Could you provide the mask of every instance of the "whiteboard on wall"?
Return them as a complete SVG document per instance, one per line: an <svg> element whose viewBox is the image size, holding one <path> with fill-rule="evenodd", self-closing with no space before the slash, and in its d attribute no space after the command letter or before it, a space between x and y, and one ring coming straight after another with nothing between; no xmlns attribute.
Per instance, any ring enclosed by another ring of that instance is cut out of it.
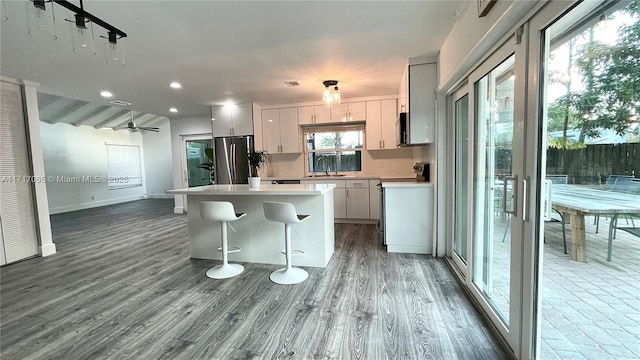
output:
<svg viewBox="0 0 640 360"><path fill-rule="evenodd" d="M140 147L136 145L128 145L106 144L108 169L107 170L107 181L110 189L113 189L129 187L142 186L142 177L140 153Z"/></svg>

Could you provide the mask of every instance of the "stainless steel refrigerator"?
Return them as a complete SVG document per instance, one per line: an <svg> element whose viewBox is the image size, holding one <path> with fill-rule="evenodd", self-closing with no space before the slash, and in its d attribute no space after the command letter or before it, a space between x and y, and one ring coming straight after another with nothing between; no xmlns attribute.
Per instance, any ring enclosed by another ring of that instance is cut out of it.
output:
<svg viewBox="0 0 640 360"><path fill-rule="evenodd" d="M215 170L215 184L247 184L249 175L248 151L253 150L254 143L253 136L238 136L234 137L222 137L214 138Z"/></svg>

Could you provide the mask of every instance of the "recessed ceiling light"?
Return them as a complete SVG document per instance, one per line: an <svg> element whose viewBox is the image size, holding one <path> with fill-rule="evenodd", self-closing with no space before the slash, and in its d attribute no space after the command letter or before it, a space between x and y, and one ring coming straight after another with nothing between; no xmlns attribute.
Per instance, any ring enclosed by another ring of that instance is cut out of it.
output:
<svg viewBox="0 0 640 360"><path fill-rule="evenodd" d="M168 110L172 113L177 113L178 111L178 109L174 107L172 107Z"/></svg>
<svg viewBox="0 0 640 360"><path fill-rule="evenodd" d="M174 89L178 89L182 88L181 84L177 82L172 82L171 84L170 82L170 87Z"/></svg>
<svg viewBox="0 0 640 360"><path fill-rule="evenodd" d="M105 98L109 98L113 97L113 95L110 91L106 90L100 92L100 95Z"/></svg>

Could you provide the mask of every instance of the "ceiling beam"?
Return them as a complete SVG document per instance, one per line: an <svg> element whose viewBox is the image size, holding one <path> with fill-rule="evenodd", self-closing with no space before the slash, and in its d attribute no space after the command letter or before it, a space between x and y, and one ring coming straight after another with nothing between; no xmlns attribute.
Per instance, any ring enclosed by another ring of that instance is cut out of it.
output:
<svg viewBox="0 0 640 360"><path fill-rule="evenodd" d="M102 105L97 105L97 108L96 108L89 113L84 115L80 116L78 120L74 121L69 121L67 122L76 126L80 126L81 124L94 119L97 116L108 111L110 109L112 109L108 106ZM73 116L67 116L67 118L71 118Z"/></svg>
<svg viewBox="0 0 640 360"><path fill-rule="evenodd" d="M147 127L149 123L151 123L158 119L161 116L154 115L152 116L147 118L143 120L138 120L136 123L136 125L141 126L139 125L148 124L146 125Z"/></svg>
<svg viewBox="0 0 640 360"><path fill-rule="evenodd" d="M54 101L46 105L39 108L40 121L41 120L52 124L51 119L59 109L63 109L68 104L74 101L64 98L59 98Z"/></svg>
<svg viewBox="0 0 640 360"><path fill-rule="evenodd" d="M39 109L45 108L47 106L55 102L56 101L62 99L58 96L38 92L37 95L38 105Z"/></svg>
<svg viewBox="0 0 640 360"><path fill-rule="evenodd" d="M62 120L68 117L73 115L87 110L87 109L95 107L97 105L81 101L77 101L77 103L72 106L65 108L61 114L57 114L54 118L51 123L53 124L63 122Z"/></svg>
<svg viewBox="0 0 640 360"><path fill-rule="evenodd" d="M93 120L95 120L99 119L99 121L103 121L105 119L110 118L114 115L118 114L122 111L121 109L107 106L105 110L94 115L90 117L86 117L83 119L73 124L77 126L83 125Z"/></svg>
<svg viewBox="0 0 640 360"><path fill-rule="evenodd" d="M147 126L156 127L168 121L168 118L167 118L163 116L158 116L150 121L144 126Z"/></svg>
<svg viewBox="0 0 640 360"><path fill-rule="evenodd" d="M127 119L129 119L129 114L130 110L126 109L122 109L122 110L110 117L99 123L94 126L97 129L104 127L105 125L109 123L120 119L126 116Z"/></svg>

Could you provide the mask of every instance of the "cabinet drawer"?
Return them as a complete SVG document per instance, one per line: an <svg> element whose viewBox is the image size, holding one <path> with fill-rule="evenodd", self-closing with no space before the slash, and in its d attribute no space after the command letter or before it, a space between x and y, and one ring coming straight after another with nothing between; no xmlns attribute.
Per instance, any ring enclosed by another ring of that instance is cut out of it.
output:
<svg viewBox="0 0 640 360"><path fill-rule="evenodd" d="M368 188L369 186L369 181L365 179L366 180L344 180L345 182L346 188Z"/></svg>

